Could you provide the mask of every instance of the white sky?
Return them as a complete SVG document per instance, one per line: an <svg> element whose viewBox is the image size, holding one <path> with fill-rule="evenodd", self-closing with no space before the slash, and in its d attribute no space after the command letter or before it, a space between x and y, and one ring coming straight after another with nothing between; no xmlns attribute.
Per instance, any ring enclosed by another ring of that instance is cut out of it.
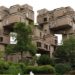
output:
<svg viewBox="0 0 75 75"><path fill-rule="evenodd" d="M21 4L26 4L26 3L34 7L34 10L43 9L41 8L46 8L50 10L60 7L64 7L62 6L66 7L64 6L70 6L75 9L75 0L0 0L0 6L4 6L9 7L13 5L18 4L23 5Z"/></svg>
<svg viewBox="0 0 75 75"><path fill-rule="evenodd" d="M37 10L45 8L49 10L53 10L53 9L61 7L70 6L75 10L75 0L0 0L0 6L4 6L9 7L13 5L18 4L22 5L23 4L28 4L32 6L33 6L34 10L34 11L38 11ZM59 37L60 39L61 41L61 37ZM59 42L60 44L60 41Z"/></svg>

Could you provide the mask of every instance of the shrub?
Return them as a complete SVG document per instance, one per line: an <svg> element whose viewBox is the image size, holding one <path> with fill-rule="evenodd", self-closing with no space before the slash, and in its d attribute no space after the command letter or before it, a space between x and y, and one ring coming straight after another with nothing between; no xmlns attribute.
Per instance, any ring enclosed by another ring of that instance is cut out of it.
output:
<svg viewBox="0 0 75 75"><path fill-rule="evenodd" d="M65 64L59 63L61 64L56 64L55 67L57 73L63 74L69 72L71 70L71 66L69 64Z"/></svg>
<svg viewBox="0 0 75 75"><path fill-rule="evenodd" d="M47 64L53 65L54 63L52 58L51 60L49 56L44 54L45 55L41 55L37 61L38 65L49 65Z"/></svg>
<svg viewBox="0 0 75 75"><path fill-rule="evenodd" d="M44 65L46 66L30 66L26 67L25 72L23 73L27 74L31 71L35 74L54 74L55 72L55 71L54 67L53 67L49 65Z"/></svg>
<svg viewBox="0 0 75 75"><path fill-rule="evenodd" d="M0 74L6 73L7 69L8 71L9 65L7 62L2 61L0 61Z"/></svg>
<svg viewBox="0 0 75 75"><path fill-rule="evenodd" d="M7 74L11 74L16 75L19 73L22 73L22 71L19 65L17 64L14 64L10 65L8 70L7 73Z"/></svg>
<svg viewBox="0 0 75 75"><path fill-rule="evenodd" d="M19 63L20 68L23 74L24 74L26 67L24 63Z"/></svg>

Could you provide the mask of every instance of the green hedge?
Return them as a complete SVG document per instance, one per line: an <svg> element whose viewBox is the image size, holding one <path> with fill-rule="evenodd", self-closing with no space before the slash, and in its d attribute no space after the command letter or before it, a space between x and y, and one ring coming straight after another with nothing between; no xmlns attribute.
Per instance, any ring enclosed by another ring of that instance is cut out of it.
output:
<svg viewBox="0 0 75 75"><path fill-rule="evenodd" d="M55 72L54 66L53 68L51 65L35 66L27 66L23 63L16 63L18 64L14 63L11 63L3 61L0 61L0 74L5 74L9 75L10 74L17 75L18 73L25 74L29 74L31 70L34 74L54 74Z"/></svg>
<svg viewBox="0 0 75 75"><path fill-rule="evenodd" d="M64 63L66 64L60 63L58 64L56 64L55 67L57 73L62 74L69 72L71 69L71 68L70 64Z"/></svg>
<svg viewBox="0 0 75 75"><path fill-rule="evenodd" d="M55 71L54 67L53 67L49 65L44 65L46 66L27 66L25 69L24 74L29 74L30 70L31 71L35 74L54 74L55 72Z"/></svg>

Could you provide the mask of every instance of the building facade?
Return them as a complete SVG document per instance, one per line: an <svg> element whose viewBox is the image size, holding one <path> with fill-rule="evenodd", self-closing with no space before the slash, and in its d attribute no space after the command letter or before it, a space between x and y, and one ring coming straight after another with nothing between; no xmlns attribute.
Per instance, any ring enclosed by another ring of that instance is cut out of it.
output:
<svg viewBox="0 0 75 75"><path fill-rule="evenodd" d="M55 34L61 34L63 35L63 39L67 38L71 35L74 35L75 33L75 11L70 7L63 7L55 9L51 11L50 11L46 9L44 9L38 10L37 21L38 25L35 25L33 29L33 36L32 34L33 40L33 44L34 42L37 47L37 53L46 54L47 54L51 57L53 57L53 55L52 55L56 47L57 43L57 36L56 38ZM31 6L27 4L23 5L16 5L12 6L9 8L7 8L3 6L0 7L0 48L1 52L2 50L4 51L6 46L9 44L10 44L10 35L13 31L13 27L16 22L24 22L28 25L32 25L34 22L34 12L32 6ZM9 59L11 59L15 61L15 60L19 61L17 60L20 59L20 54L18 53L19 54L15 54L9 57ZM29 53L26 54L29 55ZM15 57L17 58L14 58Z"/></svg>

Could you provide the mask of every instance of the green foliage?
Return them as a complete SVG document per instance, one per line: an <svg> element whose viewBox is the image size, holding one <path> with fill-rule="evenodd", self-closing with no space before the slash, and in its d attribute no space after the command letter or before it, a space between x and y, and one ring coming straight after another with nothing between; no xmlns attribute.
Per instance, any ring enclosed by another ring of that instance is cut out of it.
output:
<svg viewBox="0 0 75 75"><path fill-rule="evenodd" d="M56 64L55 67L57 73L62 74L69 72L71 69L71 68L70 64L66 64L58 63L60 64Z"/></svg>
<svg viewBox="0 0 75 75"><path fill-rule="evenodd" d="M7 71L9 67L9 64L8 63L4 61L0 61L0 74L6 74Z"/></svg>
<svg viewBox="0 0 75 75"><path fill-rule="evenodd" d="M30 70L31 71L35 74L54 74L55 72L55 71L54 67L53 67L49 65L44 65L46 66L27 66L25 70L25 74L29 74Z"/></svg>
<svg viewBox="0 0 75 75"><path fill-rule="evenodd" d="M32 33L32 29L30 28L33 28L29 25L24 24L26 23L18 22L20 23L16 23L14 27L14 32L17 33L16 39L17 41L17 45L16 43L15 48L16 52L21 52L21 60L23 56L23 52L25 51L29 51L29 52L33 54L31 55L34 55L36 51L36 49L32 43L32 39L31 35Z"/></svg>
<svg viewBox="0 0 75 75"><path fill-rule="evenodd" d="M5 59L2 57L4 57L4 53L6 52L0 50L0 60L1 60Z"/></svg>
<svg viewBox="0 0 75 75"><path fill-rule="evenodd" d="M33 57L37 51L36 52L37 48L38 47L34 46L36 45L31 42L28 46L28 48L27 48L29 52Z"/></svg>
<svg viewBox="0 0 75 75"><path fill-rule="evenodd" d="M19 22L15 24L14 28L14 32L17 33L16 35L12 34L12 38L13 37L15 36L15 38L16 36L15 41L17 41L17 44L13 45L10 44L6 46L6 51L5 49L6 57L10 54L16 53L20 52L21 54L21 60L23 60L23 52L26 51L24 52L29 52L30 54L35 55L37 48L36 50L36 46L32 43L32 35L31 37L32 31L32 26L28 25L24 24L26 23Z"/></svg>
<svg viewBox="0 0 75 75"><path fill-rule="evenodd" d="M19 64L10 63L5 61L0 61L0 74L10 74L17 75L19 72L22 73L22 71Z"/></svg>
<svg viewBox="0 0 75 75"><path fill-rule="evenodd" d="M72 62L70 61L75 60L75 37L73 36L69 37L68 39L64 40L63 45L57 47L57 49L55 51L54 55L55 57L60 59L60 61L67 62Z"/></svg>
<svg viewBox="0 0 75 75"><path fill-rule="evenodd" d="M34 74L54 74L55 72L54 66L53 68L51 65L39 66L27 66L23 63L15 63L2 61L0 63L0 74L9 74L13 75L11 74L16 75L19 73L23 75L24 74L29 74L31 70Z"/></svg>
<svg viewBox="0 0 75 75"><path fill-rule="evenodd" d="M8 70L7 73L7 74L11 74L16 75L19 73L22 73L22 71L19 66L20 65L10 65Z"/></svg>
<svg viewBox="0 0 75 75"><path fill-rule="evenodd" d="M41 55L37 61L38 65L46 65L50 64L53 65L54 63L52 58L51 60L49 56L44 54L45 55Z"/></svg>
<svg viewBox="0 0 75 75"><path fill-rule="evenodd" d="M5 53L8 55L13 53L16 52L12 49L14 49L14 45L8 44L10 45L7 45L5 49Z"/></svg>

